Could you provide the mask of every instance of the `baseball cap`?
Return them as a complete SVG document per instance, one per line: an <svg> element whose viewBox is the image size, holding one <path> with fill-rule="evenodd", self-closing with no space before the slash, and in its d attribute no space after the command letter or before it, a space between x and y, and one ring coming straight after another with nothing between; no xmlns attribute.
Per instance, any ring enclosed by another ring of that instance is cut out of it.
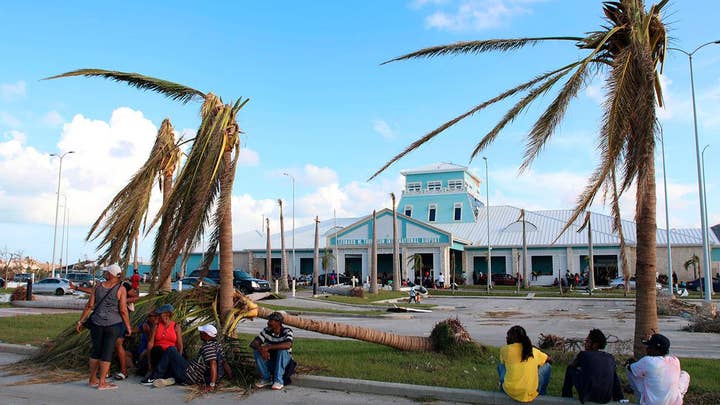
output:
<svg viewBox="0 0 720 405"><path fill-rule="evenodd" d="M103 268L103 271L107 272L116 277L122 272L122 270L119 265L115 264L113 264Z"/></svg>
<svg viewBox="0 0 720 405"><path fill-rule="evenodd" d="M157 308L156 313L159 314L169 312L173 312L174 310L174 308L172 304L164 304Z"/></svg>
<svg viewBox="0 0 720 405"><path fill-rule="evenodd" d="M205 333L209 336L212 337L216 337L217 335L217 329L211 324L205 324L207 325L200 326L197 331Z"/></svg>
<svg viewBox="0 0 720 405"><path fill-rule="evenodd" d="M668 338L661 334L654 334L649 338L651 339L643 340L642 341L643 344L649 347L653 347L659 350L661 353L666 354L669 352L670 342Z"/></svg>

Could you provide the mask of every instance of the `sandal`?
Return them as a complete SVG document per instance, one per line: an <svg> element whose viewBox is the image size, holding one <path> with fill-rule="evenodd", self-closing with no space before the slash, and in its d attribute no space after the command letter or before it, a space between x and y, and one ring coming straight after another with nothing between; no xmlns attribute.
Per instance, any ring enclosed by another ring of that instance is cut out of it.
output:
<svg viewBox="0 0 720 405"><path fill-rule="evenodd" d="M128 377L127 376L126 374L122 372L118 372L113 376L114 380L119 380L117 381L124 380Z"/></svg>
<svg viewBox="0 0 720 405"><path fill-rule="evenodd" d="M117 384L107 383L104 385L100 386L99 385L97 389L100 390L113 390L118 388Z"/></svg>

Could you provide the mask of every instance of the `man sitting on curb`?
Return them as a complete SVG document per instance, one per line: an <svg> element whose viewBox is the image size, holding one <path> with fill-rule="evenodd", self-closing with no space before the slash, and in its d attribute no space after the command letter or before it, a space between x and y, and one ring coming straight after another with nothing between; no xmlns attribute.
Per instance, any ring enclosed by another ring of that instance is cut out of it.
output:
<svg viewBox="0 0 720 405"><path fill-rule="evenodd" d="M619 401L623 396L619 378L615 370L616 366L614 357L609 353L602 351L606 346L607 340L603 332L598 329L592 329L585 340L584 351L580 352L572 363L567 367L562 390L562 396L573 398L572 390L574 386L581 404L587 401L598 403L607 403L612 400Z"/></svg>
<svg viewBox="0 0 720 405"><path fill-rule="evenodd" d="M271 384L273 390L281 390L284 386L284 376L286 368L292 359L293 331L289 328L283 326L283 315L278 312L273 312L268 318L267 327L263 329L257 337L251 342L250 346L253 350L254 357L260 378L254 385L259 389Z"/></svg>
<svg viewBox="0 0 720 405"><path fill-rule="evenodd" d="M208 392L214 390L219 377L218 372L218 363L223 357L221 345L216 341L217 331L213 325L208 324L199 327L200 337L203 343L198 353L197 359L187 362L173 345L166 350L151 377L154 387L159 388L179 383L185 385L206 383L206 375L210 375L203 391ZM172 376L168 378L154 378L154 376L166 375L166 373ZM225 372L229 371L229 367L224 367Z"/></svg>
<svg viewBox="0 0 720 405"><path fill-rule="evenodd" d="M670 342L668 338L660 334L653 334L650 339L642 341L646 346L647 355L637 361L629 359L627 363L627 376L629 383L636 395L640 405L660 404L667 405L679 405L683 404L683 398L689 387L690 377L686 371L682 371L677 357L669 355Z"/></svg>

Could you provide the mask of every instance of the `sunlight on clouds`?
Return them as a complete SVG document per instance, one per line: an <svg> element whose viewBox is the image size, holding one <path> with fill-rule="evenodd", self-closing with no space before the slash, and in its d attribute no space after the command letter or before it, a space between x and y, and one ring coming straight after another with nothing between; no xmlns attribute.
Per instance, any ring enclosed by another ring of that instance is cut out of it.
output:
<svg viewBox="0 0 720 405"><path fill-rule="evenodd" d="M255 151L251 149L247 148L240 148L238 160L238 166L257 166L259 163L259 154Z"/></svg>
<svg viewBox="0 0 720 405"><path fill-rule="evenodd" d="M443 10L437 10L425 18L426 27L452 31L478 31L508 25L516 16L531 14L532 10L527 6L542 0L461 0L444 2L434 1L420 1L415 3L416 8L430 5Z"/></svg>
<svg viewBox="0 0 720 405"><path fill-rule="evenodd" d="M383 120L373 120L372 124L373 126L373 130L377 133L381 135L385 140L390 140L395 138L395 133L387 122Z"/></svg>
<svg viewBox="0 0 720 405"><path fill-rule="evenodd" d="M21 80L14 83L4 83L0 84L0 96L4 101L9 101L20 98L24 98L26 95L26 82Z"/></svg>
<svg viewBox="0 0 720 405"><path fill-rule="evenodd" d="M61 116L59 112L53 110L45 114L41 119L41 121L45 124L49 126L57 126L61 125L65 121L63 117Z"/></svg>
<svg viewBox="0 0 720 405"><path fill-rule="evenodd" d="M5 111L0 111L0 125L4 125L11 128L17 128L21 126L22 122L17 118L13 115Z"/></svg>

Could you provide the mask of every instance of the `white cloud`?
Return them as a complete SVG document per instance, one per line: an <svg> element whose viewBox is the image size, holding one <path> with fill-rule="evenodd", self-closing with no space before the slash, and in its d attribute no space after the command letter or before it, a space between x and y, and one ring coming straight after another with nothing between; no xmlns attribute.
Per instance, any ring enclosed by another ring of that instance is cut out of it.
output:
<svg viewBox="0 0 720 405"><path fill-rule="evenodd" d="M57 126L65 122L64 118L60 115L60 113L54 110L47 113L42 117L41 121L45 124L49 126Z"/></svg>
<svg viewBox="0 0 720 405"><path fill-rule="evenodd" d="M26 83L22 80L15 83L4 83L0 84L0 96L3 100L8 101L19 98L25 97L26 93Z"/></svg>
<svg viewBox="0 0 720 405"><path fill-rule="evenodd" d="M602 104L605 95L602 88L600 86L593 84L586 86L585 92L588 97L592 100L598 104Z"/></svg>
<svg viewBox="0 0 720 405"><path fill-rule="evenodd" d="M302 185L312 187L319 187L339 182L338 181L337 173L329 167L321 167L311 164L307 164L302 168L288 168L275 170L273 173L274 176L279 177L285 176L286 173L293 177L294 177L296 183Z"/></svg>
<svg viewBox="0 0 720 405"><path fill-rule="evenodd" d="M386 140L390 140L395 138L395 134L393 130L387 122L383 120L373 120L372 124L373 126L373 130L382 136Z"/></svg>
<svg viewBox="0 0 720 405"><path fill-rule="evenodd" d="M529 5L543 0L462 0L458 1L418 1L414 2L414 7L422 7L429 4L442 9L435 11L425 18L426 27L452 31L479 31L507 25L516 17L523 15L531 14L532 10Z"/></svg>
<svg viewBox="0 0 720 405"><path fill-rule="evenodd" d="M63 159L61 193L67 194L71 224L84 225L91 224L110 200L147 158L158 130L141 112L124 107L114 110L109 121L93 120L77 114L71 122L64 125L55 153L75 152ZM58 169L58 159L27 145L22 134L14 132L7 135L8 140L0 143L0 178L5 179L0 185L0 222L26 222L44 224L54 224L55 204ZM158 201L156 197L152 203L155 207Z"/></svg>
<svg viewBox="0 0 720 405"><path fill-rule="evenodd" d="M11 128L17 128L21 126L22 122L17 118L11 114L5 111L0 111L0 124L4 125Z"/></svg>
<svg viewBox="0 0 720 405"><path fill-rule="evenodd" d="M247 148L241 148L239 154L238 161L238 165L243 166L257 166L259 163L259 154L255 151L251 149Z"/></svg>

